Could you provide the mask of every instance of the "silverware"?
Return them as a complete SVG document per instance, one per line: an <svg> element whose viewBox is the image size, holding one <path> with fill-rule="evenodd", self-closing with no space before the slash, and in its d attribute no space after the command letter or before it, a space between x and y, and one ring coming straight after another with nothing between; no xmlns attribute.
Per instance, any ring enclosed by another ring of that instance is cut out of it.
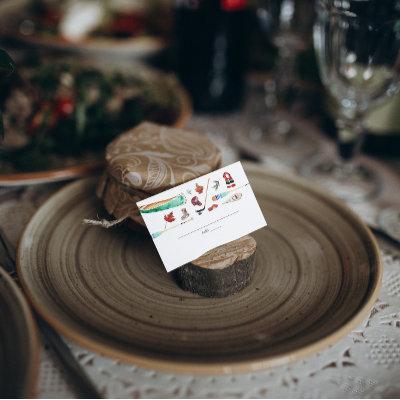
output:
<svg viewBox="0 0 400 400"><path fill-rule="evenodd" d="M46 321L35 312L33 312L37 325L44 341L49 347L55 356L60 365L66 374L68 380L79 398L101 398L101 396L82 367L73 355L71 351L62 338ZM0 250L1 264L8 273L17 281L16 266L15 262L16 256L15 248L9 242L1 228L0 229Z"/></svg>
<svg viewBox="0 0 400 400"><path fill-rule="evenodd" d="M386 231L379 227L373 226L369 224L368 225L369 227L372 232L377 236L379 236L387 241L393 245L398 246L400 246L400 241L387 233Z"/></svg>

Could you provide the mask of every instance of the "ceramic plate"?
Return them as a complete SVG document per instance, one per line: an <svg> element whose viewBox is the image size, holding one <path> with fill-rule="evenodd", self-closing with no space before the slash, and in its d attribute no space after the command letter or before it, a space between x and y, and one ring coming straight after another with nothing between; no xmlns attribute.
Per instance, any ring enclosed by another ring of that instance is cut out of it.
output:
<svg viewBox="0 0 400 400"><path fill-rule="evenodd" d="M96 180L92 178L76 182L66 187L49 199L38 211L28 225L20 243L18 260L19 276L33 304L46 320L66 336L91 349L144 367L186 373L221 373L244 372L289 362L318 351L342 338L362 321L377 298L382 272L377 245L372 235L358 217L340 203L299 180L268 173L254 165L244 164L246 171L260 205L270 226L254 233L257 244L255 276L251 284L241 292L229 297L220 299L203 298L180 289L164 268L150 238L136 234L123 227L110 230L82 225L82 219L96 217L102 207L94 194Z"/></svg>
<svg viewBox="0 0 400 400"><path fill-rule="evenodd" d="M0 266L0 398L24 398L33 396L39 363L39 347L36 330L30 310L20 290L4 270Z"/></svg>
<svg viewBox="0 0 400 400"><path fill-rule="evenodd" d="M20 172L4 174L0 174L0 186L14 186L38 184L54 182L60 181L92 175L99 172L103 167L103 161L95 160L88 162L80 163L78 159L76 165L70 166L63 168L32 172ZM180 104L180 111L176 120L172 125L176 127L183 127L191 116L192 112L191 101L188 94L183 87L180 87L176 94Z"/></svg>
<svg viewBox="0 0 400 400"><path fill-rule="evenodd" d="M48 51L54 51L76 55L100 57L116 57L120 59L126 58L132 60L143 59L154 55L167 47L167 41L160 37L147 35L134 37L125 39L111 38L88 38L78 43L69 42L56 35L44 34L23 35L16 31L15 26L15 20L20 16L21 12L25 11L30 4L32 0L2 0L0 7L0 19L4 25L2 29L5 37L13 40L18 44L22 44L30 48Z"/></svg>

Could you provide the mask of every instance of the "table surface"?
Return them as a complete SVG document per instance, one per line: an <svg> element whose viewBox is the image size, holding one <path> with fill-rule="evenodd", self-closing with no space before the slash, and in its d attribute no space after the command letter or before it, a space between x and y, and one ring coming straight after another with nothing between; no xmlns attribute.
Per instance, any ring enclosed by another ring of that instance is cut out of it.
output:
<svg viewBox="0 0 400 400"><path fill-rule="evenodd" d="M262 397L287 398L318 397L327 398L400 397L400 246L378 237L384 267L383 284L379 298L365 321L345 338L320 353L295 363L263 371L237 375L213 376L197 376L168 374L124 364L97 354L68 341L72 351L105 397L120 398L172 398L188 397L193 398L245 398ZM12 243L17 244L24 227L37 209L47 198L65 184L52 184L13 188L0 188L0 225ZM205 116L194 116L188 125L207 132L223 149L224 164L228 164L238 159L238 153L232 145L232 137L235 130L244 129L249 120L247 107L241 113L217 117ZM49 352L46 348L42 353L38 386L38 398L65 398L75 396ZM288 172L295 172L290 154L284 160L273 157L262 159L262 163L268 168ZM354 207L367 221L375 215L376 205L362 204ZM400 190L398 186L391 190L399 198ZM400 172L394 172L400 178Z"/></svg>

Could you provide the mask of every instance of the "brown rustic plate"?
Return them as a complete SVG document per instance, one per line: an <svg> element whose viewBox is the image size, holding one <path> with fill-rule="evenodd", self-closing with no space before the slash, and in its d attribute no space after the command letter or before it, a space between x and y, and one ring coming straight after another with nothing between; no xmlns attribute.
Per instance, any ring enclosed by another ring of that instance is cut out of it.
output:
<svg viewBox="0 0 400 400"><path fill-rule="evenodd" d="M20 172L1 174L0 172L0 186L14 186L38 184L54 182L83 177L97 173L104 167L104 162L97 160L83 162L78 160L75 165L57 169L51 169L42 171L28 172ZM180 107L180 111L175 122L171 125L175 127L183 127L190 118L192 114L192 108L191 101L187 92L183 87L179 87L176 95L179 100Z"/></svg>
<svg viewBox="0 0 400 400"><path fill-rule="evenodd" d="M46 320L62 333L84 346L107 355L145 367L188 373L220 373L243 372L289 362L318 351L342 338L362 321L374 303L380 287L382 271L376 242L368 229L357 216L339 202L301 181L269 173L254 165L245 164L245 168L260 205L270 225L254 234L258 244L255 275L251 284L241 292L227 298L212 299L200 297L180 289L164 269L151 239L121 227L109 230L82 225L82 218L95 217L102 208L94 195L96 180L92 178L73 183L56 194L40 208L28 225L20 243L18 259L19 277L33 304Z"/></svg>
<svg viewBox="0 0 400 400"><path fill-rule="evenodd" d="M19 398L34 397L35 387L39 363L39 344L35 325L27 303L20 290L0 265L0 398Z"/></svg>

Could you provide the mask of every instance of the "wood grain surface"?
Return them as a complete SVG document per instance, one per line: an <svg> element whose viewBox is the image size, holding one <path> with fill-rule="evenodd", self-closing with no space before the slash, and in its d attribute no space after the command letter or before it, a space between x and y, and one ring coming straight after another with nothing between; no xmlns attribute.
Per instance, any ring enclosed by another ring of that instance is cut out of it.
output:
<svg viewBox="0 0 400 400"><path fill-rule="evenodd" d="M210 297L225 297L234 294L241 290L249 284L253 275L255 267L254 261L256 248L256 241L251 236L247 235L238 239L217 247L207 252L198 258L183 266L174 271L174 275L179 286L184 289L203 296Z"/></svg>
<svg viewBox="0 0 400 400"><path fill-rule="evenodd" d="M257 244L255 275L250 285L238 293L227 298L209 299L181 290L166 272L151 240L122 227L108 230L82 225L82 219L96 217L101 205L94 195L96 179L78 181L66 187L52 197L38 210L25 231L20 244L18 259L19 275L28 296L39 312L57 329L82 345L105 354L146 367L189 373L227 373L248 371L289 362L322 349L344 336L366 316L378 294L382 272L376 243L370 232L357 217L340 203L298 180L267 173L258 167L245 163L245 170L270 227L254 233Z"/></svg>

